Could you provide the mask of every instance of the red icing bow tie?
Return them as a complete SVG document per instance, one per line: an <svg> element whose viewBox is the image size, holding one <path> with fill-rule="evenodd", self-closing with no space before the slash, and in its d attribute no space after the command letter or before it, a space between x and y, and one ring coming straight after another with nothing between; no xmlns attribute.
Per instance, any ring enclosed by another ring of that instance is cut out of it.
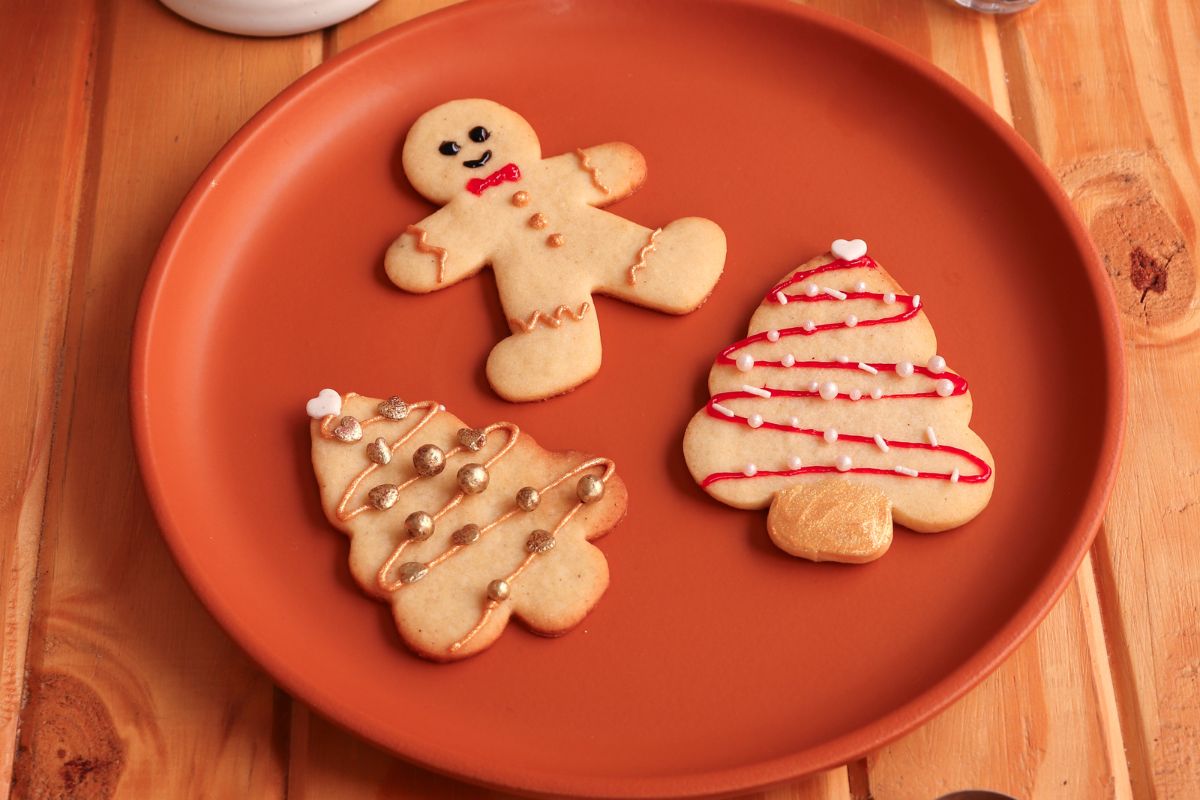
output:
<svg viewBox="0 0 1200 800"><path fill-rule="evenodd" d="M505 182L515 182L521 178L519 167L514 163L510 163L481 179L477 178L470 179L466 185L467 190L478 196L482 194L484 190L501 184Z"/></svg>

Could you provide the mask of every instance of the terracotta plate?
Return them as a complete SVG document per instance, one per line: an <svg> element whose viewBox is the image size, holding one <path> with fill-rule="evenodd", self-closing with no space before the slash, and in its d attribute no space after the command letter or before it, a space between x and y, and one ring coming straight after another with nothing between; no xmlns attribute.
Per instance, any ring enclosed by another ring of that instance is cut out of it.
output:
<svg viewBox="0 0 1200 800"><path fill-rule="evenodd" d="M770 784L849 760L916 726L973 685L1032 629L1068 581L1093 536L1112 476L1124 401L1116 319L1098 263L1067 203L1030 150L996 117L950 79L876 36L798 7L765 2L545 2L459 6L394 29L327 63L284 92L240 132L200 178L164 240L143 297L134 360L134 421L143 474L164 531L186 574L218 619L285 687L333 718L415 762L476 782L538 792L628 796L713 793ZM860 237L908 289L921 293L946 355L973 383L977 429L994 450L1000 473L992 505L977 521L953 533L925 536L901 532L885 559L858 569L792 560L769 545L762 514L736 512L708 499L689 479L679 448L686 420L705 401L704 380L718 347L739 337L766 286L838 237ZM362 596L347 574L347 541L322 518L309 461L304 400L322 388L439 399L471 423L511 418L547 445L612 455L632 490L628 519L601 543L613 570L610 591L580 629L557 641L513 627L490 652L464 663L437 667L412 656L399 644L386 609ZM404 182L397 157L405 130L424 109L459 95L491 97L521 111L538 129L547 155L617 139L637 144L649 161L649 182L614 211L651 226L690 213L720 221L729 238L728 271L706 307L679 319L600 299L606 353L599 377L568 396L533 405L507 405L492 394L482 376L486 353L506 329L490 274L433 295L407 296L385 281L381 256L394 235L432 210Z"/></svg>

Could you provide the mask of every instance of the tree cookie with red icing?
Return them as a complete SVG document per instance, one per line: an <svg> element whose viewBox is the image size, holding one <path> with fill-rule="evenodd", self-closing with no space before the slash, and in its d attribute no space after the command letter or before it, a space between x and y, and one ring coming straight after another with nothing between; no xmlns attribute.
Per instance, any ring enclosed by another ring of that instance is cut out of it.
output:
<svg viewBox="0 0 1200 800"><path fill-rule="evenodd" d="M938 532L962 525L984 510L993 492L994 460L983 440L969 428L973 404L966 380L952 370L937 352L936 338L918 294L908 294L868 253L863 240L836 240L829 253L811 260L770 289L750 321L748 336L722 350L709 374L710 402L692 418L684 438L684 455L693 477L708 493L725 504L744 509L771 508L766 522L771 539L786 552L809 559L861 563L880 557L892 543L892 520L918 532Z"/></svg>
<svg viewBox="0 0 1200 800"><path fill-rule="evenodd" d="M557 637L577 625L600 600L610 576L604 554L590 542L614 527L625 514L628 493L611 460L575 452L548 452L512 423L500 422L472 429L434 400L406 403L395 396L384 400L324 389L309 402L313 462L325 514L333 525L350 536L350 571L367 594L389 603L402 640L418 654L435 661L459 660L485 649L501 635L513 615L539 634Z"/></svg>
<svg viewBox="0 0 1200 800"><path fill-rule="evenodd" d="M698 217L680 218L653 230L600 209L637 191L646 177L646 161L633 146L622 143L602 144L543 159L537 135L525 118L490 100L466 99L447 102L423 114L408 131L401 158L406 175L416 191L442 208L405 229L385 255L386 272L395 285L410 292L425 293L448 287L491 265L511 334L492 349L485 368L490 383L500 396L513 401L539 400L569 391L596 375L601 363L601 334L593 295L600 294L672 314L690 313L705 302L723 271L726 249L725 235L715 223Z"/></svg>

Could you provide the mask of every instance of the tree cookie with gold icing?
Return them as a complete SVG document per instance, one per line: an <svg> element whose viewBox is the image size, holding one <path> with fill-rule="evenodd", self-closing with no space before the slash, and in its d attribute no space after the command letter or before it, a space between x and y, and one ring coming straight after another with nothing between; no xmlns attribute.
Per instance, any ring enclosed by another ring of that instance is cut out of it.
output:
<svg viewBox="0 0 1200 800"><path fill-rule="evenodd" d="M324 389L307 404L311 424L312 458L325 514L333 525L350 536L350 571L367 594L389 603L402 640L418 654L436 661L458 660L485 649L501 635L514 615L536 633L559 636L577 625L601 598L610 578L604 554L590 542L614 527L625 514L628 493L611 460L579 453L547 451L511 422L498 422L472 429L434 400L406 403L395 396L384 400Z"/></svg>
<svg viewBox="0 0 1200 800"><path fill-rule="evenodd" d="M635 192L646 178L645 158L631 144L607 143L544 159L534 128L517 113L488 99L465 99L448 102L423 114L408 132L401 155L405 174L415 189L441 209L406 228L385 254L385 269L391 281L404 290L423 294L450 286L492 266L510 334L493 348L485 366L489 381L500 396L513 401L539 400L566 392L594 377L601 364L601 334L593 294L600 294L668 313L685 314L702 306L722 273L726 251L725 235L715 223L698 217L681 218L652 229L600 209Z"/></svg>
<svg viewBox="0 0 1200 800"><path fill-rule="evenodd" d="M919 294L909 294L869 255L863 240L836 240L830 253L811 260L770 289L751 319L748 336L722 350L709 374L710 402L691 420L684 438L684 455L694 479L713 497L738 509L770 508L767 521L769 535L782 550L804 558L859 563L879 558L891 545L893 520L917 532L937 532L960 526L978 515L990 500L994 483L994 460L983 440L969 428L973 404L966 380L952 370L937 352L937 343Z"/></svg>

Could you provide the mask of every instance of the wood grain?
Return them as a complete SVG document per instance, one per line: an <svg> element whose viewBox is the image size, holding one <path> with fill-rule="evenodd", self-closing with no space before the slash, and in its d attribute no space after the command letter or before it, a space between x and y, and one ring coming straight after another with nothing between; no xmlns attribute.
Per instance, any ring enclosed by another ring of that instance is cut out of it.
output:
<svg viewBox="0 0 1200 800"><path fill-rule="evenodd" d="M0 787L10 784L20 704L22 700L27 643L58 391L58 371L73 259L91 100L89 84L94 21L90 2L79 0L53 9L41 4L23 4L9 13L0 31L0 73L25 78L0 80L0 106L5 122L0 127L0 301L0 371L6 382L5 402L0 405L0 532L0 581L3 597L3 636L0 653Z"/></svg>
<svg viewBox="0 0 1200 800"><path fill-rule="evenodd" d="M61 357L62 394L57 410L28 661L29 704L23 709L17 785L35 797L89 796L161 797L275 797L283 793L283 759L273 736L277 690L230 642L198 604L171 561L149 511L134 465L127 410L128 357L132 322L143 277L169 217L198 171L244 119L317 60L320 37L262 42L203 34L151 2L125 2L103 7L98 19L95 90L83 206L79 213L79 246L71 274L69 301L51 298L50 312L67 315L65 342Z"/></svg>
<svg viewBox="0 0 1200 800"><path fill-rule="evenodd" d="M17 753L13 797L479 797L479 790L407 765L315 716L272 686L202 611L169 559L136 476L126 417L129 331L142 280L166 221L195 176L237 126L283 86L330 54L450 0L389 0L324 34L259 41L215 34L183 22L149 0L70 0L71 4L17 4L0 29L0 58L12 78L0 82L0 315L0 365L9 393L0 415L0 510L4 635L0 661L0 778L5 786ZM958 10L939 0L810 0L807 4L862 23L943 67L1009 120L1055 170L1094 237L1116 291L1126 339L1132 407L1121 475L1094 553L1043 626L996 673L934 721L862 762L753 797L802 800L929 798L953 789L992 787L1023 797L1200 798L1200 554L1190 533L1200 527L1200 410L1192 398L1197 361L1196 222L1200 196L1200 12L1192 0L1044 0L1036 10L1003 21Z"/></svg>

